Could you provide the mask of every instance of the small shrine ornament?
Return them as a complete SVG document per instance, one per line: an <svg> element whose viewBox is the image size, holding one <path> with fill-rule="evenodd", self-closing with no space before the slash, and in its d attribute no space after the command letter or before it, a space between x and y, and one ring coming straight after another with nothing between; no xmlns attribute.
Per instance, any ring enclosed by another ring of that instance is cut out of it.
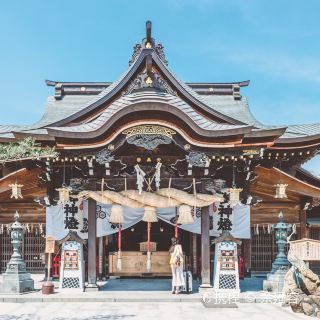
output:
<svg viewBox="0 0 320 320"><path fill-rule="evenodd" d="M23 198L22 194L21 189L23 186L24 185L18 184L17 182L13 184L10 184L9 187L11 187L12 193L10 198L21 199Z"/></svg>
<svg viewBox="0 0 320 320"><path fill-rule="evenodd" d="M70 197L70 188L63 186L62 188L58 188L56 189L59 193L59 203L63 203L69 201Z"/></svg>
<svg viewBox="0 0 320 320"><path fill-rule="evenodd" d="M239 203L240 203L240 192L244 189L240 188L233 187L229 189L228 189L230 197L230 203L233 207L234 206Z"/></svg>
<svg viewBox="0 0 320 320"><path fill-rule="evenodd" d="M274 198L278 199L282 199L287 198L286 191L286 187L287 189L288 184L287 184L280 183L275 185L276 187L276 193Z"/></svg>

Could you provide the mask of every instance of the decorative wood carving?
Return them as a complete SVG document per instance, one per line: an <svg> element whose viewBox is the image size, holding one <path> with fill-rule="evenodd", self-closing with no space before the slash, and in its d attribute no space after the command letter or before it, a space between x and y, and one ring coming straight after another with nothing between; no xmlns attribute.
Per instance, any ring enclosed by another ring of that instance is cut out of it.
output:
<svg viewBox="0 0 320 320"><path fill-rule="evenodd" d="M122 132L126 135L127 142L130 144L133 144L139 147L142 147L147 150L152 150L162 144L170 144L172 141L172 135L175 134L175 131L161 126L153 125L147 125L143 126L138 126L128 129Z"/></svg>
<svg viewBox="0 0 320 320"><path fill-rule="evenodd" d="M125 91L124 90L123 95L128 95L135 91L143 89L150 88L158 89L159 91L166 92L172 95L177 96L177 92L173 90L166 80L159 74L154 72L154 73L149 74L145 71L141 73L129 84L129 85Z"/></svg>
<svg viewBox="0 0 320 320"><path fill-rule="evenodd" d="M105 148L105 149L100 150L96 155L96 161L100 164L104 164L109 163L114 160L114 157L109 150Z"/></svg>
<svg viewBox="0 0 320 320"><path fill-rule="evenodd" d="M199 167L208 167L210 163L209 157L204 153L194 152L190 152L187 156L186 154L186 159L189 165Z"/></svg>

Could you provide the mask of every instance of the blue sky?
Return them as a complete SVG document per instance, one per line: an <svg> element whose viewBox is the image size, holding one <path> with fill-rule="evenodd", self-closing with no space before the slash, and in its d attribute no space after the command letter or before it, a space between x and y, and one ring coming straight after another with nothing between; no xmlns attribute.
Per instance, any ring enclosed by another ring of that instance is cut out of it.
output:
<svg viewBox="0 0 320 320"><path fill-rule="evenodd" d="M248 97L252 111L259 120L267 124L288 124L320 122L320 0L271 1L235 0L165 0L161 1L103 0L57 0L53 1L33 0L0 0L0 37L1 41L0 60L1 124L22 124L36 122L44 111L46 97L52 93L52 88L45 86L44 79L64 81L111 81L116 79L126 68L132 52L132 47L144 37L145 21L149 19L153 21L153 36L164 45L170 68L184 81L237 81L251 79L250 86L242 91ZM306 164L306 168L320 175L320 156Z"/></svg>

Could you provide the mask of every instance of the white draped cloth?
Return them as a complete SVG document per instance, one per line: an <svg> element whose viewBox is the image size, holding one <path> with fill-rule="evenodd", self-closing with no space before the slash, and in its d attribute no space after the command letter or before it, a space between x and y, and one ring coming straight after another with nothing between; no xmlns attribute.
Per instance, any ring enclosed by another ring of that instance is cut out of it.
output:
<svg viewBox="0 0 320 320"><path fill-rule="evenodd" d="M60 204L56 206L51 206L46 208L46 234L52 236L57 240L61 240L69 233L69 229L65 228L65 220L64 206ZM250 239L250 206L239 204L233 208L233 212L229 217L232 224L230 233L236 238L241 239ZM109 222L109 218L111 211L111 205L100 204L98 201L97 206L97 217L96 221L97 227L97 237L101 237L119 232L118 231L117 227ZM124 206L124 222L122 225L122 230L124 230L131 227L143 219L144 208L130 208ZM88 216L88 210L87 201L83 201L83 210L79 210L75 215L75 217L79 223L78 227L76 230L79 236L84 239L88 239L88 234L85 230L85 226ZM169 207L167 208L157 208L157 215L159 219L172 225L174 225L173 219L175 218L176 212L176 207ZM215 213L212 206L210 206L210 214L212 217L212 225L210 231L210 236L220 236L221 231L218 224L220 217L218 209ZM201 214L194 217L194 222L191 224L178 225L179 228L194 233L201 234Z"/></svg>

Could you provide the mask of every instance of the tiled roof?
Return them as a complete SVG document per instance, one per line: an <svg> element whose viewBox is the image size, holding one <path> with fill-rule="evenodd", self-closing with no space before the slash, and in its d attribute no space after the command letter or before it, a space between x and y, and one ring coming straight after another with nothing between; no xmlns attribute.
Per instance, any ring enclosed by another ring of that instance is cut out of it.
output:
<svg viewBox="0 0 320 320"><path fill-rule="evenodd" d="M281 138L296 138L310 136L316 135L320 135L320 123L315 123L313 124L307 124L293 125L289 125L285 133Z"/></svg>
<svg viewBox="0 0 320 320"><path fill-rule="evenodd" d="M49 127L48 129L50 130L66 132L91 132L97 130L105 123L110 120L113 115L125 108L131 105L143 102L154 103L160 103L168 105L178 111L181 111L185 114L200 128L207 131L215 131L232 130L248 128L250 127L246 125L231 125L218 123L214 122L198 113L184 101L177 97L167 93L147 90L147 91L135 92L129 95L122 96L109 106L99 117L92 121L87 123L76 126L60 127Z"/></svg>

